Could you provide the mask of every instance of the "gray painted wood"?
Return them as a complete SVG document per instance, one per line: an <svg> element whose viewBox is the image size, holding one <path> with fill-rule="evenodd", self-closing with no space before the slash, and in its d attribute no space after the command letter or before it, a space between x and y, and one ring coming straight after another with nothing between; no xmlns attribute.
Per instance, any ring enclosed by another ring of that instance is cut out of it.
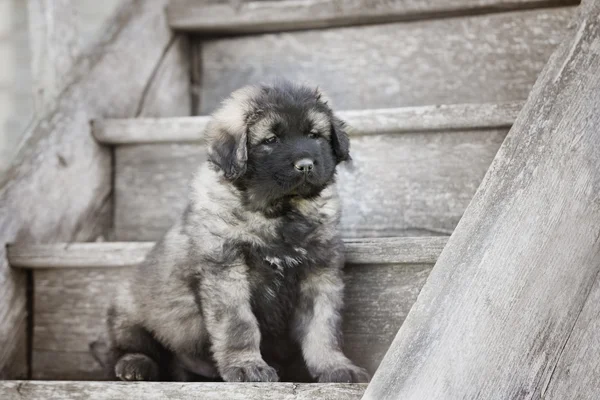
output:
<svg viewBox="0 0 600 400"><path fill-rule="evenodd" d="M223 2L216 4L208 4L192 0L171 0L168 10L169 22L173 29L206 33L250 33L305 29L326 28L337 26L380 23L469 14L552 6L578 3L572 0L425 0L319 0L297 1L257 1Z"/></svg>
<svg viewBox="0 0 600 400"><path fill-rule="evenodd" d="M78 399L111 400L115 399L146 400L156 400L171 399L176 400L191 399L214 400L349 400L360 400L367 384L305 384L283 383L177 383L159 382L44 382L36 381L21 382L15 381L0 382L0 396L5 400L69 400Z"/></svg>
<svg viewBox="0 0 600 400"><path fill-rule="evenodd" d="M25 377L27 372L26 351L24 347L27 341L26 318L26 280L23 273L9 269L5 254L5 244L9 242L42 242L88 240L103 232L110 213L111 175L111 159L109 150L98 145L90 135L89 121L96 118L134 116L146 85L172 36L165 20L162 1L144 2L124 1L123 6L90 54L77 60L69 74L70 82L55 103L47 107L47 112L34 122L26 134L26 140L13 165L2 177L0 184L0 378Z"/></svg>
<svg viewBox="0 0 600 400"><path fill-rule="evenodd" d="M589 10L579 26L575 23L566 40L551 58L464 216L441 255L425 286L365 394L365 399L414 399L483 398L487 399L550 398L596 398L599 388L583 384L598 382L597 336L590 333L588 323L598 318L596 301L594 313L585 304L597 296L593 289L600 272L600 210L598 199L600 188L600 96L600 3L589 1ZM590 355L577 353L587 349Z"/></svg>
<svg viewBox="0 0 600 400"><path fill-rule="evenodd" d="M446 130L462 130L482 128L510 128L523 105L520 101L495 104L463 104L410 107L390 109L376 109L340 111L336 114L351 127L349 134L353 136L408 132ZM111 145L186 142L203 142L204 131L211 117L205 116L196 117L168 118L107 119L94 121L93 128L94 137L101 143Z"/></svg>
<svg viewBox="0 0 600 400"><path fill-rule="evenodd" d="M34 270L34 325L32 373L35 379L101 380L104 376L100 366L89 351L89 347L92 342L104 340L104 317L109 301L114 295L113 289L132 269L125 267L89 267L85 268L39 269ZM345 334L344 349L350 358L373 373L415 300L431 269L432 264L361 264L347 264L346 271L347 280L343 329Z"/></svg>
<svg viewBox="0 0 600 400"><path fill-rule="evenodd" d="M12 268L39 269L66 268L90 268L101 267L105 268L133 266L140 263L154 244L153 242L107 242L103 243L73 243L22 245L9 245L7 255L8 260ZM345 239L346 261L353 264L359 264L372 263L376 264L397 263L434 263L447 242L447 237L401 237L397 238L363 239Z"/></svg>
<svg viewBox="0 0 600 400"><path fill-rule="evenodd" d="M450 234L462 215L508 130L509 129L457 130L361 136L352 138L353 164L339 167L338 178L343 210L341 229L344 237L426 236ZM185 208L188 184L199 165L207 159L204 147L199 144L150 144L130 146L120 146L115 149L115 205L114 240L157 240Z"/></svg>
<svg viewBox="0 0 600 400"><path fill-rule="evenodd" d="M197 66L202 74L200 104L200 114L208 114L232 91L246 84L262 81L278 76L319 85L329 96L337 109L384 108L436 104L499 102L526 99L535 80L551 53L561 40L574 13L574 8L567 7L431 20L357 27L207 40L202 43L202 63Z"/></svg>

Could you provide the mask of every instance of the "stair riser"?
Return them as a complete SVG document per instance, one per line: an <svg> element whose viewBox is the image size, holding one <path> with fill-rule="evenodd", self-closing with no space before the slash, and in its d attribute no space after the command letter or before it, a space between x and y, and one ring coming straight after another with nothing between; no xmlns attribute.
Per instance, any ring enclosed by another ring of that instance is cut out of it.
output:
<svg viewBox="0 0 600 400"><path fill-rule="evenodd" d="M351 168L344 166L339 167L338 184L342 200L343 212L341 228L343 237L372 237L450 234L458 222L505 136L509 128L482 130L363 136L352 138L351 154L354 160ZM189 181L199 165L206 160L205 148L199 144L160 144L160 145L117 146L115 153L115 240L157 240L184 209Z"/></svg>
<svg viewBox="0 0 600 400"><path fill-rule="evenodd" d="M34 270L34 329L32 359L33 379L99 380L102 375L102 370L89 351L90 343L99 339L103 340L106 307L114 295L114 289L127 273L128 267L114 268L79 268L39 270ZM348 265L346 269L347 280L344 317L345 351L350 358L373 373L376 369L416 298L431 269L433 264L382 264L376 265Z"/></svg>
<svg viewBox="0 0 600 400"><path fill-rule="evenodd" d="M238 87L278 76L317 84L332 98L334 106L339 109L383 108L431 104L438 104L491 102L526 99L537 76L553 51L560 42L575 12L573 7L563 7L400 23L277 34L260 35L202 41L200 63L194 66L201 77L199 114L207 114L213 111L222 99Z"/></svg>

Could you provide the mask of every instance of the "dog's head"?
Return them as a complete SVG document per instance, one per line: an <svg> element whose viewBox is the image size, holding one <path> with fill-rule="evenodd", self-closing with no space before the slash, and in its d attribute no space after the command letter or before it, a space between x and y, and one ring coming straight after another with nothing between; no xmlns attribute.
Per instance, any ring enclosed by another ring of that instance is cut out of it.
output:
<svg viewBox="0 0 600 400"><path fill-rule="evenodd" d="M320 90L285 82L272 85L251 86L235 91L213 115L207 130L209 146L209 160L222 172L224 177L246 192L251 201L260 205L267 205L282 199L293 197L310 198L316 196L333 181L337 164L349 159L349 139L344 127L344 123L334 115Z"/></svg>

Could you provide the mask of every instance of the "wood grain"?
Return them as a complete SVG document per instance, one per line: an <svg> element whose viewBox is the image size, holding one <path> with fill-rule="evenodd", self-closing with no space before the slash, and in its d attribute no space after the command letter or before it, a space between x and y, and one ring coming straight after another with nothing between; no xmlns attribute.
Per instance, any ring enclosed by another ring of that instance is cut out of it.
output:
<svg viewBox="0 0 600 400"><path fill-rule="evenodd" d="M21 245L9 245L7 255L8 260L12 268L39 269L66 268L108 268L133 266L138 264L142 261L154 244L153 242L108 242L104 243L73 243L51 244ZM398 263L435 263L447 241L447 237L401 237L397 238L361 239L345 239L346 263L359 264L371 263L375 264Z"/></svg>
<svg viewBox="0 0 600 400"><path fill-rule="evenodd" d="M520 101L495 104L462 104L410 107L391 109L376 109L340 111L336 114L351 127L350 134L354 136L393 133L448 130L460 130L490 128L510 128L523 105ZM196 117L167 118L106 119L94 121L93 128L94 137L101 143L112 145L133 144L202 142L204 138L204 131L211 117L204 116Z"/></svg>
<svg viewBox="0 0 600 400"><path fill-rule="evenodd" d="M104 318L108 304L114 295L113 289L124 279L131 269L126 267L90 267L84 268L38 269L34 270L34 326L32 374L35 379L101 380L104 376L100 366L94 359L89 350L90 343L104 340ZM345 335L344 348L348 356L373 373L415 300L431 269L432 264L361 264L347 265L346 270L347 279L343 330Z"/></svg>
<svg viewBox="0 0 600 400"><path fill-rule="evenodd" d="M33 84L33 96L37 113L43 113L47 106L51 107L70 80L69 72L83 51L82 33L78 25L76 10L72 5L70 0L26 0L30 35L31 72Z"/></svg>
<svg viewBox="0 0 600 400"><path fill-rule="evenodd" d="M103 378L101 368L89 351L90 343L104 340L104 315L114 289L129 272L131 267L141 262L154 243L110 243L87 243L24 245L9 246L8 257L12 267L34 268L34 304L33 377L37 379L75 379L98 380ZM424 238L396 238L355 240L346 240L347 255L345 309L344 319L345 351L354 361L374 372L424 283L432 266L448 239L441 237Z"/></svg>
<svg viewBox="0 0 600 400"><path fill-rule="evenodd" d="M542 0L432 0L425 1L413 0L320 0L298 1L244 1L235 3L223 2L216 4L209 4L192 0L171 0L168 10L169 22L174 29L214 34L218 33L233 34L296 30L303 29L328 28L338 26L381 23L461 15L573 4L578 1Z"/></svg>
<svg viewBox="0 0 600 400"><path fill-rule="evenodd" d="M190 86L190 77L191 73L189 51L189 41L187 37L179 35L172 39L165 52L162 59L155 69L154 73L145 90L135 117L152 117L156 118L190 116L192 110Z"/></svg>
<svg viewBox="0 0 600 400"><path fill-rule="evenodd" d="M460 223L446 246L420 295L365 394L365 399L418 399L483 398L487 399L546 398L551 394L564 398L596 398L599 388L584 384L598 382L599 358L592 358L598 347L596 334L586 333L597 316L585 304L596 296L593 289L600 271L600 208L598 200L600 189L600 96L600 2L589 2L589 8L548 63ZM589 349L585 357L577 352Z"/></svg>
<svg viewBox="0 0 600 400"><path fill-rule="evenodd" d="M365 390L366 384L305 384L283 383L178 383L156 382L42 382L32 381L22 382L14 381L0 382L0 396L5 400L61 400L84 399L104 400L115 399L146 400L161 400L166 399L181 400L185 399L220 400L339 400L359 400Z"/></svg>
<svg viewBox="0 0 600 400"><path fill-rule="evenodd" d="M117 117L134 117L144 89L172 36L163 13L164 2L125 1L90 52L75 61L61 94L31 126L25 134L26 140L10 169L2 176L0 184L0 378L23 377L27 374L26 352L22 347L27 343L26 318L26 280L22 272L9 269L5 256L5 244L9 242L42 242L88 240L102 233L110 214L111 176L111 159L109 150L98 145L90 135L89 121L96 118Z"/></svg>
<svg viewBox="0 0 600 400"><path fill-rule="evenodd" d="M526 99L536 78L552 52L560 42L575 11L574 7L566 7L391 24L207 40L202 43L202 63L198 65L201 74L200 114L209 114L232 91L249 83L255 83L279 76L320 86L329 96L337 109L383 108L438 104L499 102Z"/></svg>
<svg viewBox="0 0 600 400"><path fill-rule="evenodd" d="M584 306L579 315L566 344L560 353L559 360L542 393L545 400L558 400L562 399L583 400L593 400L597 399L600 386L600 310L600 280L598 276Z"/></svg>
<svg viewBox="0 0 600 400"><path fill-rule="evenodd" d="M353 137L351 146L352 164L338 167L338 185L342 201L343 214L341 228L343 237L376 237L449 235L462 215L506 134L508 128L500 129L460 130L373 135ZM206 161L206 152L202 144L149 144L130 146L120 146L115 149L115 207L114 240L157 240L175 220L185 207L189 181L199 165Z"/></svg>

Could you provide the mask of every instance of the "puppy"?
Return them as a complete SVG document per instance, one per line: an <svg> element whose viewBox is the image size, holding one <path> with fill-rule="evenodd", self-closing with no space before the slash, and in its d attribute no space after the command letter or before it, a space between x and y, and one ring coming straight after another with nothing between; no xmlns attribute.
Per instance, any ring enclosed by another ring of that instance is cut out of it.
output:
<svg viewBox="0 0 600 400"><path fill-rule="evenodd" d="M278 84L246 87L233 93L213 115L206 132L209 160L193 180L189 205L179 220L155 246L146 259L123 285L108 313L108 328L113 360L111 368L115 377L124 380L180 380L221 377L225 381L277 381L279 377L275 367L282 367L297 347L311 377L318 382L366 382L369 378L365 370L354 365L341 351L340 311L343 303L343 247L337 231L340 209L334 182L336 165L349 159L349 140L342 121L335 117L319 90L283 82Z"/></svg>

